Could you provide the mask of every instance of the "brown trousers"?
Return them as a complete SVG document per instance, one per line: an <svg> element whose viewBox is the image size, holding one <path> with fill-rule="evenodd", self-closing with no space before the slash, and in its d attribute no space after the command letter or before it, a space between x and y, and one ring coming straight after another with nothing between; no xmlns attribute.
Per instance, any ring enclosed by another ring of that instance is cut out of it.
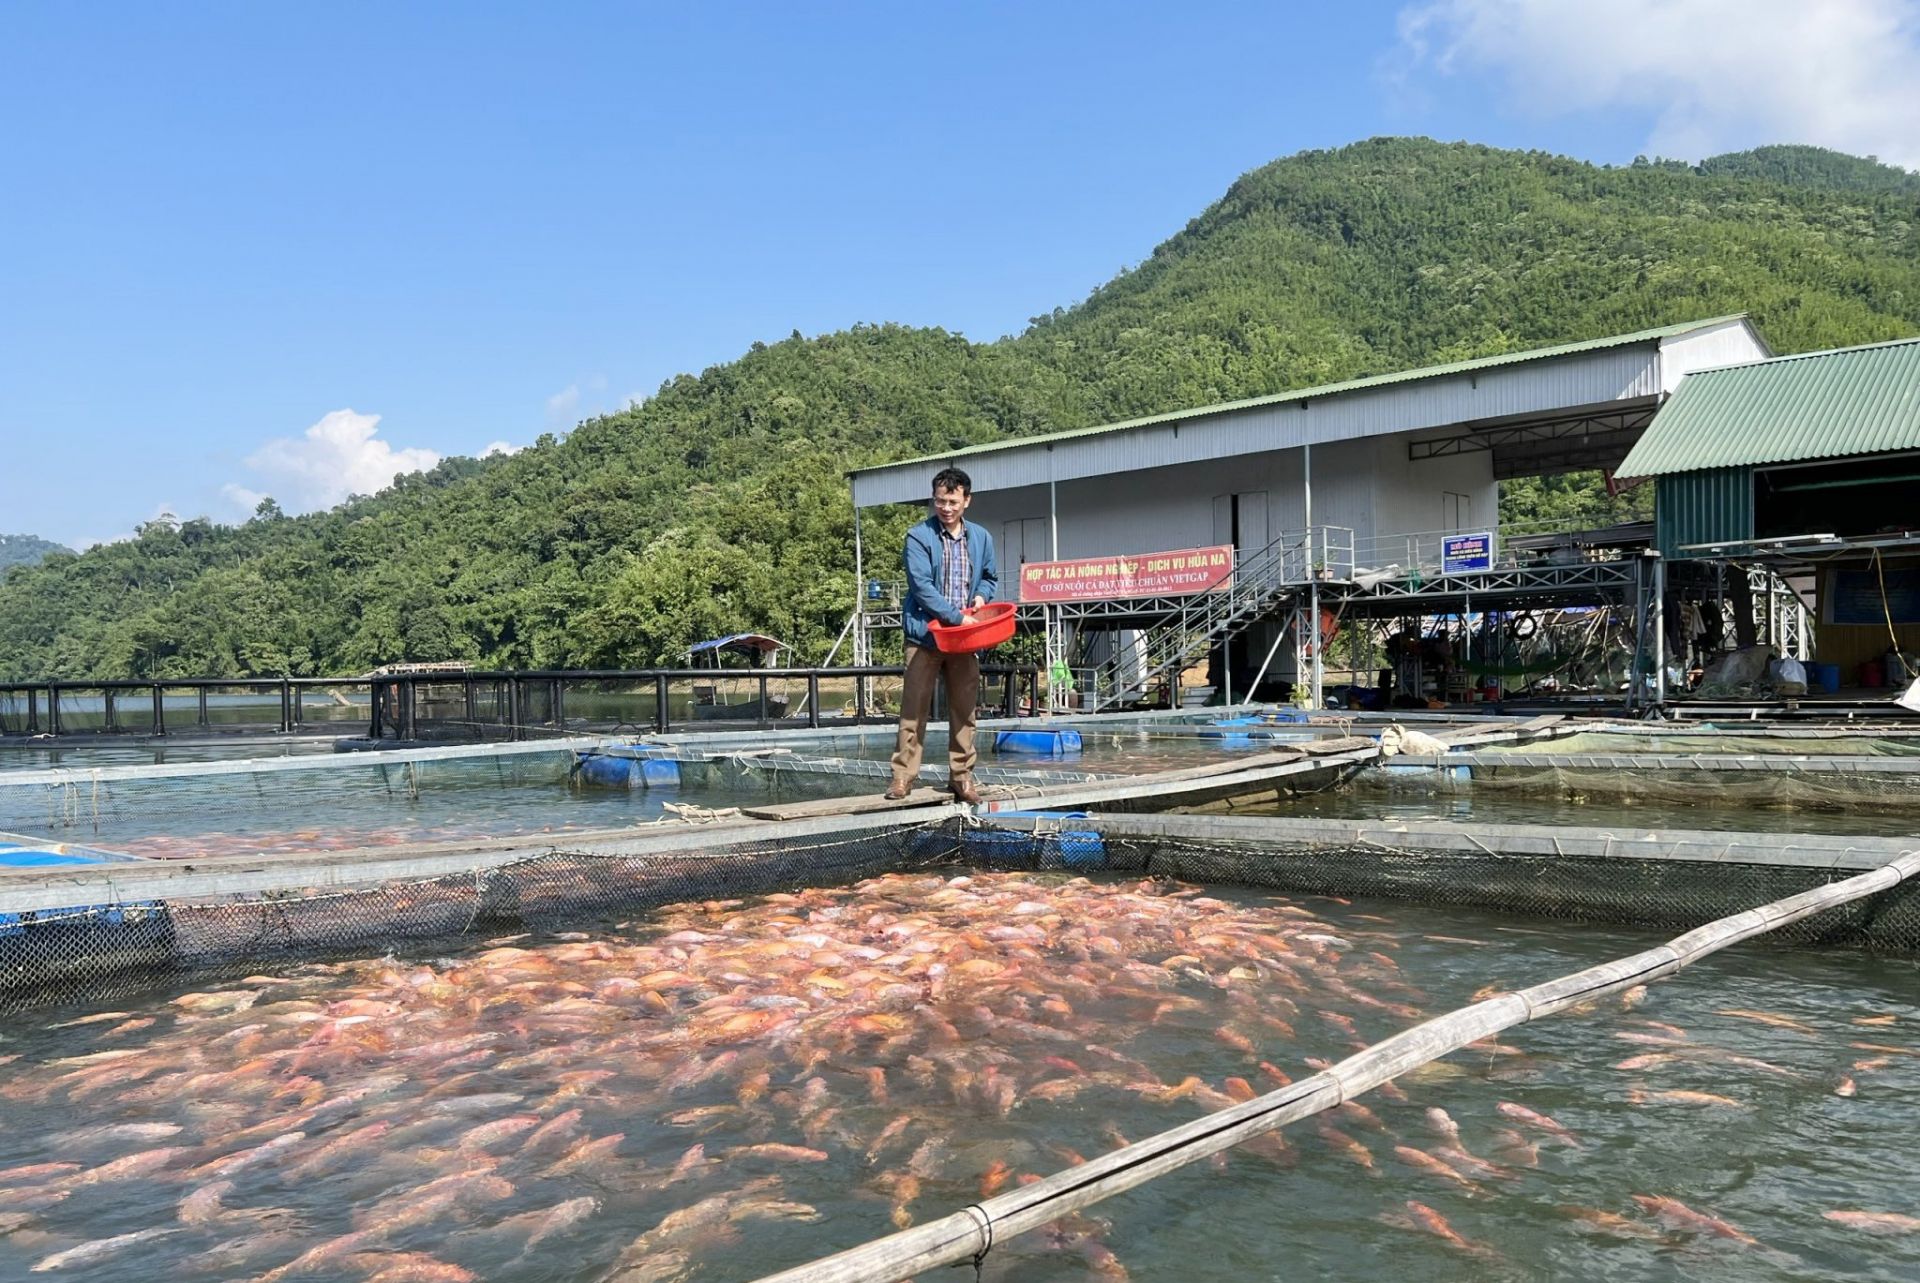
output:
<svg viewBox="0 0 1920 1283"><path fill-rule="evenodd" d="M926 727L936 683L944 673L948 696L951 777L956 782L969 779L976 762L975 721L979 679L979 661L977 653L951 654L909 644L907 648L900 725L892 766L893 780L912 785L921 767Z"/></svg>

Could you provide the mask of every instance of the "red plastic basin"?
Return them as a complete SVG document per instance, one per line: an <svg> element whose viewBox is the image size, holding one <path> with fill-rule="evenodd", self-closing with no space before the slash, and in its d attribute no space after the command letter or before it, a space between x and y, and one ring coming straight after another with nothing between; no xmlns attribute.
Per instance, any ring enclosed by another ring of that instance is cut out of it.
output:
<svg viewBox="0 0 1920 1283"><path fill-rule="evenodd" d="M973 612L974 623L949 626L936 620L929 624L930 633L936 648L944 653L966 653L989 649L1010 639L1015 631L1017 606L1009 602L993 602Z"/></svg>

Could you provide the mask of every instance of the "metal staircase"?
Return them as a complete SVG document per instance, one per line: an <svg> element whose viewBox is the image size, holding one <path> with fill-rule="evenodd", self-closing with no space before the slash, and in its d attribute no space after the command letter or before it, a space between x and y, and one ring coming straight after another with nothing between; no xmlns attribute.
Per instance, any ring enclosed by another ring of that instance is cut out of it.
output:
<svg viewBox="0 0 1920 1283"><path fill-rule="evenodd" d="M1353 567L1353 534L1345 528L1320 526L1308 530L1283 533L1264 548L1238 556L1230 585L1183 599L1145 627L1144 681L1139 647L1121 652L1093 672L1096 711L1139 697L1140 686L1171 685L1181 671L1201 661L1215 645L1240 633L1280 607L1304 600L1311 582L1350 578Z"/></svg>

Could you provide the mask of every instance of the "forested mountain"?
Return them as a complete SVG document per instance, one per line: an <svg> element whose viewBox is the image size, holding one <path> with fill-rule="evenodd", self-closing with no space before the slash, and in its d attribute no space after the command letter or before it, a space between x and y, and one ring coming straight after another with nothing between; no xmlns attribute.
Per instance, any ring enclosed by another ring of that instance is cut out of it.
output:
<svg viewBox="0 0 1920 1283"><path fill-rule="evenodd" d="M1870 158L1861 158L1812 146L1796 145L1776 145L1710 158L1699 165L1701 174L1760 178L1791 184L1845 190L1920 194L1920 175Z"/></svg>
<svg viewBox="0 0 1920 1283"><path fill-rule="evenodd" d="M51 553L71 553L72 550L60 544L34 536L22 534L16 535L0 534L0 574L11 566L35 564Z"/></svg>
<svg viewBox="0 0 1920 1283"><path fill-rule="evenodd" d="M393 660L463 658L495 666L637 665L677 659L689 640L747 627L775 632L820 658L852 604L851 515L842 474L850 466L1398 369L1746 310L1782 353L1891 338L1920 332L1920 198L1898 170L1811 148L1763 148L1690 167L1661 162L1610 169L1551 155L1402 138L1283 158L1250 173L1137 267L1010 338L979 344L952 333L882 324L756 346L737 360L669 381L649 401L508 457L452 460L328 512L290 518L269 507L243 526L156 521L131 540L13 570L0 587L0 670L17 677L350 672ZM1514 487L1508 507L1567 507L1593 493L1587 481ZM869 525L872 547L893 542Z"/></svg>

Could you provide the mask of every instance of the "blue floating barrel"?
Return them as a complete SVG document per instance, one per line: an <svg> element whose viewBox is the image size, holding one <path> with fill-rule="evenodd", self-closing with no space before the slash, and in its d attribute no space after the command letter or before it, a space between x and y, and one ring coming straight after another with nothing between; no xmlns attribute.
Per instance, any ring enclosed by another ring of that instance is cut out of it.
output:
<svg viewBox="0 0 1920 1283"><path fill-rule="evenodd" d="M1038 842L1033 834L1014 830L984 828L969 830L963 840L966 855L971 859L990 865L1032 865L1038 852Z"/></svg>
<svg viewBox="0 0 1920 1283"><path fill-rule="evenodd" d="M1082 737L1076 729L1052 729L1048 730L1017 730L996 732L993 746L996 753L1057 757L1076 755L1082 751Z"/></svg>
<svg viewBox="0 0 1920 1283"><path fill-rule="evenodd" d="M576 769L581 780L587 784L612 788L630 788L644 786L639 774L639 761L630 757L598 753L584 753L579 756Z"/></svg>
<svg viewBox="0 0 1920 1283"><path fill-rule="evenodd" d="M577 769L581 778L586 784L612 788L677 788L681 783L680 762L637 757L624 754L589 752L579 755Z"/></svg>
<svg viewBox="0 0 1920 1283"><path fill-rule="evenodd" d="M916 859L953 860L958 854L959 843L951 833L943 829L931 828L917 831L910 841L909 854Z"/></svg>
<svg viewBox="0 0 1920 1283"><path fill-rule="evenodd" d="M1057 840L1061 861L1066 867L1075 868L1104 867L1107 859L1103 836L1098 831L1067 831L1059 834Z"/></svg>
<svg viewBox="0 0 1920 1283"><path fill-rule="evenodd" d="M1837 693L1840 686L1840 665L1825 663L1808 663L1806 667L1811 687L1827 694Z"/></svg>

